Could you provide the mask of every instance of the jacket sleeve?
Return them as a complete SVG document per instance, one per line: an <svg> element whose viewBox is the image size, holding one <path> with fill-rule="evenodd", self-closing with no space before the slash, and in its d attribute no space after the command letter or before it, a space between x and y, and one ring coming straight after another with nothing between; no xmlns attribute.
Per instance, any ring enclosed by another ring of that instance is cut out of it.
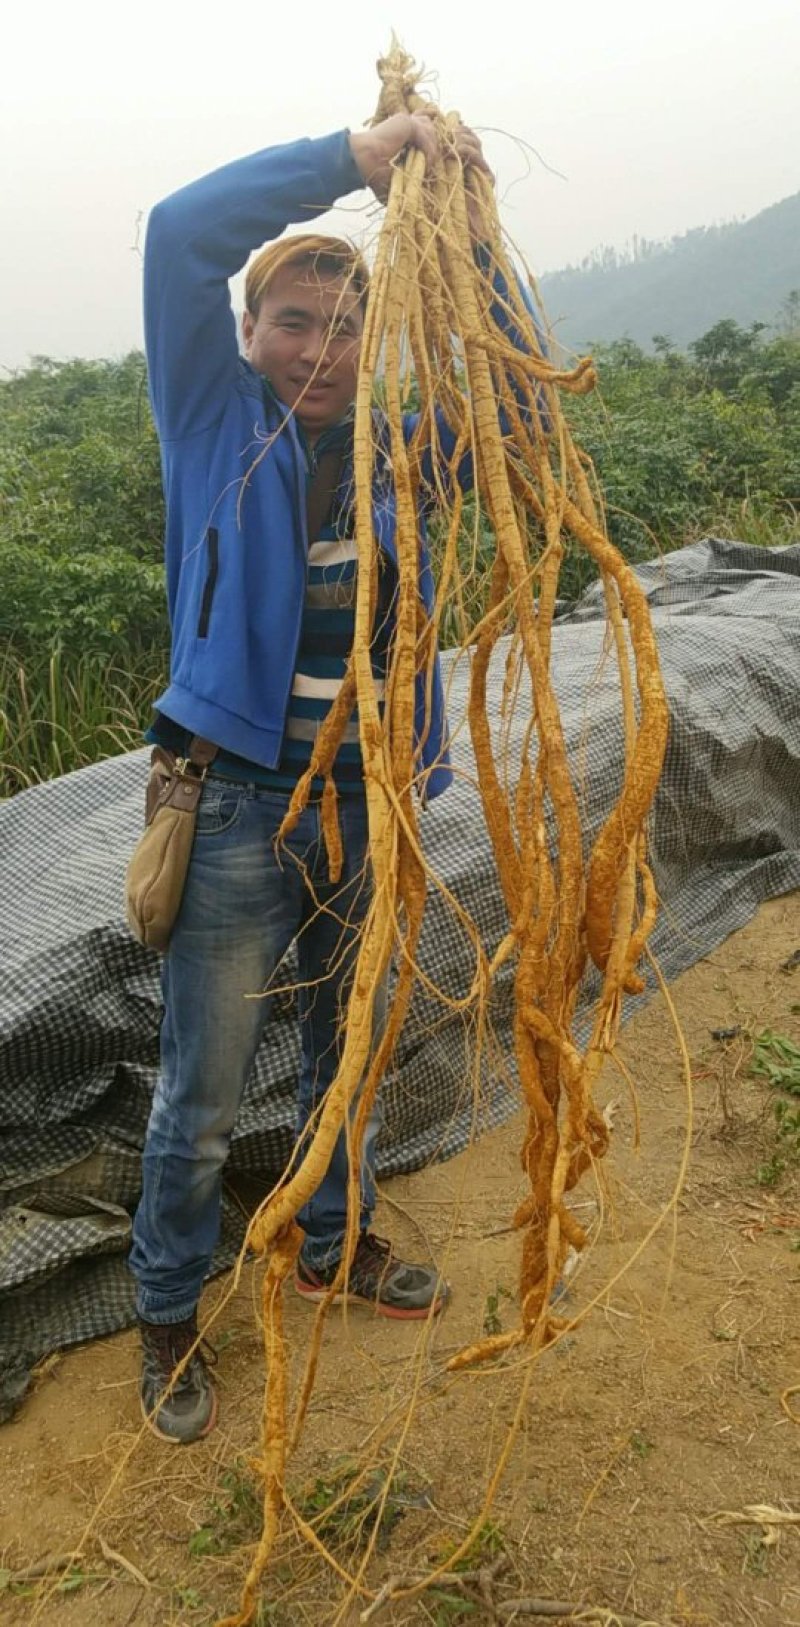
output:
<svg viewBox="0 0 800 1627"><path fill-rule="evenodd" d="M491 308L491 317L498 329L524 354L528 351L527 341L514 320L513 305L507 283L499 268L495 266L492 282L494 296ZM440 411L436 413L440 463L446 466L453 455L457 438ZM528 289L517 275L519 295L530 315L542 353L547 356L547 345ZM457 482L466 493L474 486L473 454L469 451L463 455L456 471ZM431 490L432 506L435 506L435 481L432 454L429 446L422 457L421 480ZM537 409L544 433L548 434L552 426L542 393L537 391ZM489 249L480 244L475 251L476 262L483 272L493 268ZM513 379L508 380L517 399L523 419L530 418L530 405ZM419 414L408 414L405 421L406 441L410 440L419 419ZM500 426L504 436L510 429L505 414L500 412Z"/></svg>
<svg viewBox="0 0 800 1627"><path fill-rule="evenodd" d="M346 129L330 136L274 147L226 165L161 201L150 214L146 238L144 274L144 322L151 397L157 427L162 440L172 440L207 429L221 416L238 369L238 342L227 281L244 266L251 252L292 224L312 220L340 198L364 185L350 150Z"/></svg>

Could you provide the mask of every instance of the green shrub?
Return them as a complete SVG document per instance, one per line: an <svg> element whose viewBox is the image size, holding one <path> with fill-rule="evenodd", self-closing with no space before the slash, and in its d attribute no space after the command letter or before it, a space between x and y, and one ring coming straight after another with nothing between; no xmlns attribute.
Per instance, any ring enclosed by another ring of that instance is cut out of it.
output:
<svg viewBox="0 0 800 1627"><path fill-rule="evenodd" d="M27 783L135 744L167 665L168 633L162 566L163 507L157 442L148 405L144 357L135 352L119 360L56 362L44 357L0 384L0 790L5 795ZM800 339L794 331L771 338L758 323L745 328L725 319L682 355L665 339L656 339L654 356L627 340L597 348L600 390L592 396L564 401L576 438L594 460L605 498L610 535L630 560L643 560L712 530L765 545L797 540L800 503ZM466 500L458 551L469 581L461 602L447 605L441 635L446 646L467 638L485 610L494 545L487 518L472 496ZM575 599L595 574L586 556L569 546L562 566L561 594ZM444 545L443 527L433 522L431 539L435 571Z"/></svg>

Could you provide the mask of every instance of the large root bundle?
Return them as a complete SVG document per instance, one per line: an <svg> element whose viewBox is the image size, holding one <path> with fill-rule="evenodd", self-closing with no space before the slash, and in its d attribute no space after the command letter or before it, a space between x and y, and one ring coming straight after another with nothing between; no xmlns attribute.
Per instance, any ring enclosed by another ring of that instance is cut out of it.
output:
<svg viewBox="0 0 800 1627"><path fill-rule="evenodd" d="M471 997L479 1007L500 964L515 960L515 1061L529 1116L521 1156L530 1191L512 1219L521 1236L519 1327L462 1351L449 1364L455 1369L519 1344L535 1352L558 1330L549 1302L569 1248L581 1249L587 1239L565 1200L581 1176L607 1150L608 1128L593 1102L593 1086L618 1029L623 992L641 987L636 968L655 917L654 889L646 861L644 831L666 748L667 714L654 638L643 591L606 534L590 467L572 439L559 403L561 391L584 392L595 383L589 359L566 372L552 362L504 247L489 178L463 167L454 147L459 115L445 115L417 94L414 64L397 48L378 65L383 87L377 117L410 110L435 119L442 155L429 173L423 153L410 150L394 175L378 246L366 319L355 419L356 519L359 567L355 642L350 673L318 739L310 769L297 788L285 827L300 815L314 776L327 776L323 815L331 871L335 878L339 838L331 767L355 703L359 712L375 894L363 931L347 1015L341 1065L298 1163L251 1222L248 1244L266 1257L264 1320L268 1372L264 1447L265 1527L232 1627L251 1621L259 1578L278 1529L290 1432L280 1292L301 1238L294 1217L319 1184L343 1125L351 1144L350 1253L358 1237L360 1143L370 1107L409 1006L428 881L415 810L421 775L414 730L415 679L432 672L439 622L447 606L463 601L459 467L471 456L477 502L497 539L488 606L471 634L469 722L483 806L507 911L507 934L490 959L473 928L476 972ZM586 550L602 579L619 671L626 747L624 783L590 854L585 853L579 805L551 677L549 645L564 548ZM398 580L395 630L382 711L370 660L379 562L371 515L375 458L386 456L387 439L396 499ZM510 633L506 694L514 696L521 667L529 674L533 711L514 785L496 756L487 716L486 685L490 658L500 637ZM419 594L418 501L425 451L431 452L438 499L447 519L434 617L423 615ZM575 1045L571 1022L589 956L603 976L585 1049ZM388 1023L376 1055L371 1054L373 1003L394 954L399 972ZM320 1308L292 1429L296 1441L313 1382L326 1304ZM402 432L405 385L411 368L419 396L419 422L408 445ZM378 446L373 407L379 369L387 430Z"/></svg>

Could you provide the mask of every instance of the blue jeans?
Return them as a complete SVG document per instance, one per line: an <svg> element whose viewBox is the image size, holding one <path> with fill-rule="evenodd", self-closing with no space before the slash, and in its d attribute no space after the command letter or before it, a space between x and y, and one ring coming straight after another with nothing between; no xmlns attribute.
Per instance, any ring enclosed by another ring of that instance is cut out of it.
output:
<svg viewBox="0 0 800 1627"><path fill-rule="evenodd" d="M161 1034L161 1066L144 1147L142 1196L134 1222L131 1268L137 1281L138 1314L150 1322L173 1323L190 1315L196 1306L219 1234L222 1173L236 1116L269 1012L270 998L246 999L264 989L292 941L297 938L302 1061L298 1089L297 1131L299 1135L336 1074L340 1053L340 1019L351 985L359 932L371 897L366 800L362 793L339 799L344 859L340 882L330 883L318 803L308 807L278 857L272 842L288 805L288 795L209 776L199 803L196 835L182 904L162 970L165 1012ZM346 1221L348 1165L345 1137L342 1133L321 1186L297 1217L306 1234L302 1253L311 1267L339 1259ZM362 1229L368 1225L374 1206L375 1142L381 1121L377 1109L367 1125L362 1173ZM376 1003L376 1026L385 1017L385 987Z"/></svg>

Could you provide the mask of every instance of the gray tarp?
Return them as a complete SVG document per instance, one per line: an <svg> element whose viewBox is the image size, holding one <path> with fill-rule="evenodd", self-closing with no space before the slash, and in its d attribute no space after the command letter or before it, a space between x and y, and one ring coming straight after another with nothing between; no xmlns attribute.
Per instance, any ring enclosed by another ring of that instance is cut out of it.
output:
<svg viewBox="0 0 800 1627"><path fill-rule="evenodd" d="M23 792L0 809L0 1417L22 1396L32 1365L51 1349L121 1328L133 1320L132 1292L124 1261L139 1182L139 1159L157 1059L159 1011L158 959L138 947L122 922L122 875L139 828L148 753L141 750ZM664 902L653 945L668 976L673 978L747 921L762 900L800 886L800 546L769 552L711 538L641 569L655 620L672 717L670 747L653 823L652 858ZM385 1085L387 1121L379 1162L384 1176L460 1151L470 1134L474 1110L467 1035L461 1018L419 993L404 1031L394 1072ZM621 773L618 689L613 658L605 652L602 601L595 590L556 625L553 643L555 681L589 835L598 829ZM497 942L505 924L478 799L463 715L467 673L465 660L446 665L458 780L423 816L425 843L431 864L474 918L488 947ZM234 1135L230 1170L277 1174L292 1145L293 1092L298 1046L294 1016L282 1009L268 1027ZM466 990L473 964L468 939L437 895L430 897L421 962L452 996ZM516 1107L513 1076L494 1056L485 1068L482 1123L498 1123ZM229 1262L242 1234L241 1210L228 1196L217 1265ZM511 967L493 995L494 1032L507 1056ZM504 652L499 650L489 686L498 725ZM511 756L530 709L523 689L511 725Z"/></svg>

